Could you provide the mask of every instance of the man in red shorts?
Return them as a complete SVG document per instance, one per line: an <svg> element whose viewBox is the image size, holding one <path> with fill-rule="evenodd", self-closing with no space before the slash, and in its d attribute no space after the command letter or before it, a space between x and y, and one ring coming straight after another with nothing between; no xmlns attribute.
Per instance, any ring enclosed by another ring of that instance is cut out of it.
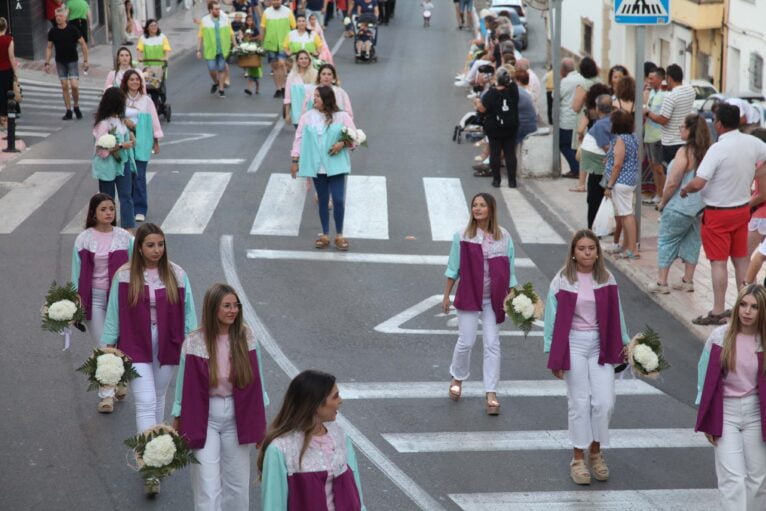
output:
<svg viewBox="0 0 766 511"><path fill-rule="evenodd" d="M755 137L738 131L740 116L739 107L722 103L717 109L714 119L714 127L719 135L718 141L710 147L696 171L696 177L681 190L681 197L699 191L706 207L703 214L701 236L702 244L711 266L714 301L712 311L694 319L693 324L712 325L724 324L731 311L725 311L725 299L728 281L727 261L730 257L734 266L738 291L743 286L750 256L747 249L748 225L750 217L751 188L754 176L766 173L766 165L762 165L756 172L756 163L766 159L766 143Z"/></svg>

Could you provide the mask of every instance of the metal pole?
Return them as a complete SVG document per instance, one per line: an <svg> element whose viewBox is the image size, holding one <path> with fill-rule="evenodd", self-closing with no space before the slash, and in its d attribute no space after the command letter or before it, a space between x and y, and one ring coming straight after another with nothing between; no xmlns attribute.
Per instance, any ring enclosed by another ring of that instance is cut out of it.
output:
<svg viewBox="0 0 766 511"><path fill-rule="evenodd" d="M635 195L635 204L636 238L637 244L640 248L641 232L642 186L643 178L642 166L643 162L643 123L644 125L643 104L644 74L643 69L645 57L645 37L646 27L639 24L636 28L636 61L635 65L636 83L635 99L634 103L635 107L635 123L634 127L635 133L638 143L638 157L639 177Z"/></svg>
<svg viewBox="0 0 766 511"><path fill-rule="evenodd" d="M17 104L15 100L15 94L13 90L9 90L7 93L7 100L6 98L8 112L7 117L7 147L2 152L15 153L20 151L15 146L16 139L15 134L16 110Z"/></svg>
<svg viewBox="0 0 766 511"><path fill-rule="evenodd" d="M120 0L110 0L110 20L112 40L112 55L116 57L118 49L122 46L122 40L124 27L122 27L122 19L120 15L121 4Z"/></svg>
<svg viewBox="0 0 766 511"><path fill-rule="evenodd" d="M555 179L561 176L561 157L559 153L559 143L560 139L559 132L560 99L560 86L561 78L559 69L561 60L560 55L562 23L562 0L552 0L550 12L552 19L552 55L551 70L553 77L554 86L553 93L553 110L552 115L553 119L552 134L552 175Z"/></svg>

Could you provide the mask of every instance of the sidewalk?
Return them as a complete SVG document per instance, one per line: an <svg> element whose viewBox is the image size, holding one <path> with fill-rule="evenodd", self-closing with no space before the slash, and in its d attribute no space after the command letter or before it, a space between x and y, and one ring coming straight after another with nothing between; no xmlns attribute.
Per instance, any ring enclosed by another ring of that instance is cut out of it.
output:
<svg viewBox="0 0 766 511"><path fill-rule="evenodd" d="M694 280L695 291L691 293L672 290L670 295L658 295L646 292L647 296L669 312L700 339L704 343L714 326L699 326L691 323L691 319L707 313L711 309L713 300L710 265L702 249ZM569 188L576 184L575 180L563 178L557 179L533 179L527 178L522 181L522 186L538 199L565 225L573 232L586 226L586 210L585 193L569 192ZM657 279L657 237L659 226L659 213L651 206L642 206L640 250L641 258L630 261L617 259L608 254L609 261L633 281L635 285L644 290ZM726 300L727 306L731 306L736 299L737 294L733 266L729 263L729 281ZM672 266L668 280L669 284L680 281L683 273L681 260L677 260ZM602 246L611 246L611 237L602 238ZM764 279L762 271L757 281ZM566 168L566 163L561 164Z"/></svg>

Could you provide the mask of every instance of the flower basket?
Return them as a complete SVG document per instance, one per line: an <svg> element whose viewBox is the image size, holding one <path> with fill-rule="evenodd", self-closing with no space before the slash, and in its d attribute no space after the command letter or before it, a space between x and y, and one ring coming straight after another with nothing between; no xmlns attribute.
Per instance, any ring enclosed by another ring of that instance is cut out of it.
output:
<svg viewBox="0 0 766 511"><path fill-rule="evenodd" d="M662 371L670 367L669 363L665 360L662 354L662 348L659 336L653 329L647 326L644 331L634 336L626 347L626 351L629 363L634 373L647 378L653 379L657 379Z"/></svg>
<svg viewBox="0 0 766 511"><path fill-rule="evenodd" d="M140 376L134 367L130 358L118 349L106 346L94 349L91 355L77 371L86 374L89 384L87 391L103 388L115 388L118 386L125 385L131 380Z"/></svg>
<svg viewBox="0 0 766 511"><path fill-rule="evenodd" d="M157 424L140 434L125 440L124 444L134 450L136 463L135 468L145 480L152 479L160 480L181 468L192 463L200 464L196 458L183 437L173 428L166 424Z"/></svg>
<svg viewBox="0 0 766 511"><path fill-rule="evenodd" d="M535 320L539 320L543 318L544 310L544 305L542 301L535 292L531 283L527 282L520 289L516 288L512 289L504 301L504 308L507 314L515 325L523 331L526 338Z"/></svg>
<svg viewBox="0 0 766 511"><path fill-rule="evenodd" d="M249 55L241 55L237 56L237 63L239 67L244 68L261 67L261 56L256 54L251 54Z"/></svg>

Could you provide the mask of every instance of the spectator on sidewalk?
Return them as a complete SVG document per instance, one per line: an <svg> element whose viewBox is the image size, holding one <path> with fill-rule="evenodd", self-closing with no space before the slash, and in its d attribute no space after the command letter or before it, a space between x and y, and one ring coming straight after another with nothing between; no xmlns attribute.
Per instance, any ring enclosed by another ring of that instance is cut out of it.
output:
<svg viewBox="0 0 766 511"><path fill-rule="evenodd" d="M617 83L614 93L614 98L613 105L616 109L624 111L630 114L635 113L635 94L636 84L634 79L629 76L623 76Z"/></svg>
<svg viewBox="0 0 766 511"><path fill-rule="evenodd" d="M651 169L655 187L655 193L654 198L643 201L652 204L658 204L663 193L665 181L665 176L662 157L661 126L647 117L644 127L644 137L645 151ZM649 73L647 78L648 92L646 104L647 111L660 115L663 102L666 92L662 90L662 82L665 78L665 69L657 67Z"/></svg>
<svg viewBox="0 0 766 511"><path fill-rule="evenodd" d="M57 72L61 85L63 98L66 110L63 120L73 120L73 110L77 119L82 119L82 114L79 107L79 72L78 68L79 60L77 47L79 43L83 54L83 70L88 71L88 49L87 44L78 29L67 22L68 11L63 7L56 10L56 25L49 30L45 59L45 71L49 72L52 53L55 47L55 59Z"/></svg>
<svg viewBox="0 0 766 511"><path fill-rule="evenodd" d="M198 58L203 58L207 63L209 74L213 83L209 93L214 94L217 90L220 97L225 97L226 61L235 42L234 34L227 15L221 11L220 4L215 1L210 1L207 6L209 14L203 17L200 23L196 54Z"/></svg>
<svg viewBox="0 0 766 511"><path fill-rule="evenodd" d="M630 76L629 72L624 66L620 65L616 65L611 67L608 73L608 85L611 87L613 96L615 93L619 80L626 76Z"/></svg>
<svg viewBox="0 0 766 511"><path fill-rule="evenodd" d="M611 252L619 258L632 260L639 257L636 250L637 242L637 229L633 205L633 199L638 180L639 167L638 156L638 143L633 132L633 116L622 110L616 110L611 114L612 128L611 132L614 138L607 153L605 169L606 188L603 195L613 200L616 221L618 225L615 232L623 231L624 237L623 245ZM615 243L620 239L616 236Z"/></svg>
<svg viewBox="0 0 766 511"><path fill-rule="evenodd" d="M12 36L7 34L8 24L6 18L0 17L0 128L6 129L8 112L7 92L13 90L13 81L18 72L18 65L14 51L14 41Z"/></svg>
<svg viewBox="0 0 766 511"><path fill-rule="evenodd" d="M579 67L579 72L583 79L577 84L571 104L571 109L576 113L575 130L571 143L571 147L576 153L588 128L588 119L586 113L583 109L586 96L590 88L596 83L600 81L598 76L599 70L594 60L588 57L586 57L581 60ZM585 185L586 173L580 170L578 177L578 185L569 191L583 192L586 190Z"/></svg>
<svg viewBox="0 0 766 511"><path fill-rule="evenodd" d="M577 114L571 107L575 92L577 88L584 80L581 74L575 70L574 61L570 58L565 58L561 60L560 72L561 76L560 91L559 134L559 147L560 151L566 160L570 168L569 173L562 175L565 177L577 179L579 176L579 163L576 159L575 152L572 148L572 139L577 120Z"/></svg>
<svg viewBox="0 0 766 511"><path fill-rule="evenodd" d="M691 113L685 120L681 128L681 137L686 143L677 153L672 162L664 190L657 208L661 213L661 218L657 244L658 272L657 282L649 286L650 292L658 294L669 294L668 277L670 268L675 259L680 257L684 264L684 274L680 282L673 285L673 289L688 292L694 292L693 279L699 255L701 242L700 235L700 213L705 209L699 194L691 194L684 198L680 197L679 190L695 178L695 170L704 157L711 144L709 132L704 117Z"/></svg>
<svg viewBox="0 0 766 511"><path fill-rule="evenodd" d="M666 174L669 162L673 159L679 148L683 146L683 141L680 137L680 128L686 118L691 112L696 95L692 86L683 84L683 72L679 65L671 64L666 71L666 78L669 91L664 98L660 115L647 110L645 114L646 118L661 125L662 159Z"/></svg>
<svg viewBox="0 0 766 511"><path fill-rule="evenodd" d="M527 89L533 97L536 112L539 112L539 107L542 96L542 85L539 78L531 69L529 60L525 58L515 59L515 63L514 65L517 70L527 71L529 83ZM505 49L501 48L501 52Z"/></svg>
<svg viewBox="0 0 766 511"><path fill-rule="evenodd" d="M762 177L756 177L754 183L750 204L752 210L751 217L748 227L748 254L755 258L754 250L766 239L766 185L766 178ZM750 133L766 143L766 128L757 128ZM762 180L765 183L761 184Z"/></svg>
<svg viewBox="0 0 766 511"><path fill-rule="evenodd" d="M714 300L711 311L694 319L693 323L703 325L722 324L732 311L724 309L728 277L727 259L731 258L735 270L736 284L739 291L744 284L749 258L747 251L748 226L750 215L751 186L755 175L760 176L766 168L762 163L756 172L756 162L766 160L766 144L757 138L738 131L740 116L738 107L721 103L714 115L714 126L719 136L718 141L712 145L697 169L696 177L681 189L681 198L699 191L706 208L703 214L701 236L706 255L710 261Z"/></svg>
<svg viewBox="0 0 766 511"><path fill-rule="evenodd" d="M587 207L587 225L590 230L604 196L604 188L600 185L603 175L606 156L611 140L611 122L610 115L613 109L608 87L602 84L598 84L591 87L586 98L586 108L591 109L596 113L593 122L587 132L580 147L581 151L580 169L588 174L586 199Z"/></svg>
<svg viewBox="0 0 766 511"><path fill-rule="evenodd" d="M283 50L282 45L289 32L296 28L296 21L290 9L282 6L282 0L272 0L272 5L265 10L261 18L261 27L263 46L267 53L267 58L272 70L275 87L274 98L284 98L287 71L286 66L287 55Z"/></svg>
<svg viewBox="0 0 766 511"><path fill-rule="evenodd" d="M51 28L56 27L55 15L55 11L60 7L64 6L63 0L45 0L46 15L46 19L51 23Z"/></svg>
<svg viewBox="0 0 766 511"><path fill-rule="evenodd" d="M738 107L740 111L740 130L746 133L750 133L760 126L760 113L757 108L742 98L733 97L725 99L725 103Z"/></svg>
<svg viewBox="0 0 766 511"><path fill-rule="evenodd" d="M459 0L458 11L459 9L460 17L459 29L462 29L465 25L469 31L473 31L474 26L473 15L473 0Z"/></svg>
<svg viewBox="0 0 766 511"><path fill-rule="evenodd" d="M67 0L66 7L69 12L68 15L68 19L69 23L76 27L79 31L86 43L89 42L90 15L88 2L85 0Z"/></svg>
<svg viewBox="0 0 766 511"><path fill-rule="evenodd" d="M553 96L554 82L553 69L552 67L544 74L544 79L546 90L546 96L547 114L548 124L552 126L553 124L552 116L553 108Z"/></svg>

